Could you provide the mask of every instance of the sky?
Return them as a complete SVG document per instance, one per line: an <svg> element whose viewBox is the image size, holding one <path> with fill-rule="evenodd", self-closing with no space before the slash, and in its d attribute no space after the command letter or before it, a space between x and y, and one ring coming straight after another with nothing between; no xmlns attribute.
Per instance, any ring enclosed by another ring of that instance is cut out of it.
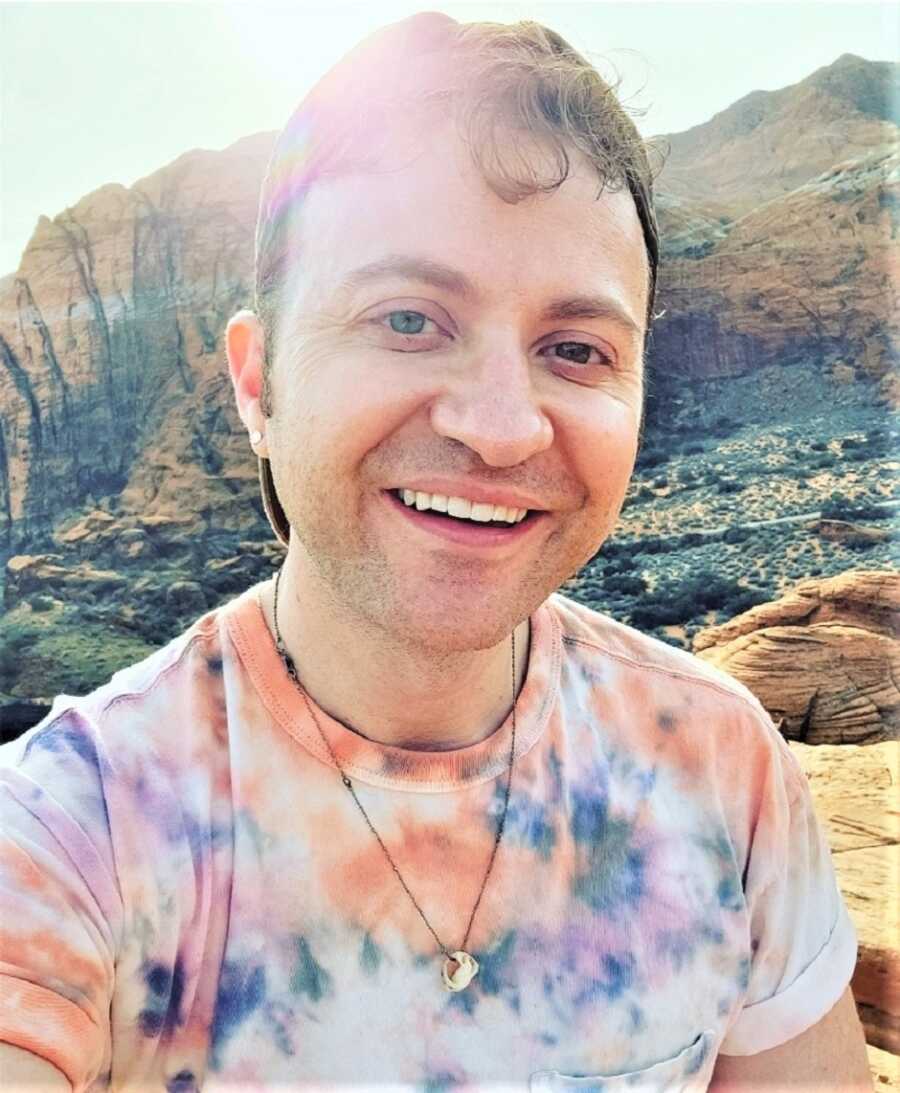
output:
<svg viewBox="0 0 900 1093"><path fill-rule="evenodd" d="M25 3L0 1L0 276L14 271L40 215L54 216L99 186L115 181L128 186L193 148L220 149L251 133L279 129L316 79L369 31L419 10L442 10L460 21L536 19L561 33L606 75L620 74L622 100L644 114L634 118L644 136L681 131L704 121L754 89L773 90L795 83L848 51L872 60L896 60L900 41L900 4L832 2L828 0L687 3L682 0L566 3L390 3L266 4L105 2Z"/></svg>

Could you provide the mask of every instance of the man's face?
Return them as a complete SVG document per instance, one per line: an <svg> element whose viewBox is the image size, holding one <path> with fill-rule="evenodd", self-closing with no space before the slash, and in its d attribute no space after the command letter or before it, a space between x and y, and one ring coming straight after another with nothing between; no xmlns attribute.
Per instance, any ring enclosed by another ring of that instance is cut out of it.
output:
<svg viewBox="0 0 900 1093"><path fill-rule="evenodd" d="M300 215L296 284L287 286L272 367L272 415L265 432L278 494L299 543L307 573L314 574L337 609L390 633L395 640L451 650L487 648L499 642L594 554L615 526L634 464L642 404L642 357L648 269L640 223L629 192L597 194L597 178L573 153L573 172L559 190L507 205L488 188L451 124L422 139L420 156L399 156L399 168L329 180L313 187ZM546 512L529 528L498 547L453 544L410 521L387 491L436 477L522 491ZM397 257L450 267L458 284L401 271L346 283L363 266ZM595 297L594 310L564 301Z"/></svg>

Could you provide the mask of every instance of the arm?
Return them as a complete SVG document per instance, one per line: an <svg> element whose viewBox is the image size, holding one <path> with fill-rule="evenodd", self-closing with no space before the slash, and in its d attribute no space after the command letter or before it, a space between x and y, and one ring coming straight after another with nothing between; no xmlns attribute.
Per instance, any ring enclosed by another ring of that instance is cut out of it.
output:
<svg viewBox="0 0 900 1093"><path fill-rule="evenodd" d="M0 953L0 1088L50 1090L85 1088L110 1066L110 1019L117 941L121 931L122 908L108 824L101 765L109 778L109 765L98 753L87 724L74 713L64 714L0 750Z"/></svg>
<svg viewBox="0 0 900 1093"><path fill-rule="evenodd" d="M21 1049L8 1044L0 1044L0 1087L8 1093L71 1093L71 1084L55 1066L39 1057Z"/></svg>
<svg viewBox="0 0 900 1093"><path fill-rule="evenodd" d="M869 1071L862 1028L849 986L836 1005L817 1023L798 1036L777 1047L751 1055L741 1056L719 1055L707 1093L753 1093L764 1090L771 1093L797 1089L815 1090L819 1093L871 1093L873 1086Z"/></svg>

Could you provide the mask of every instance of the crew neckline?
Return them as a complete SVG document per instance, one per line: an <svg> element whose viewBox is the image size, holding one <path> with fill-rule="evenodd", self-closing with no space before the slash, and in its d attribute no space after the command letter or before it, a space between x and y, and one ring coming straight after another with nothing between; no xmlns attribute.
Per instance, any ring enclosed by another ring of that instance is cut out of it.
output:
<svg viewBox="0 0 900 1093"><path fill-rule="evenodd" d="M447 792L493 780L508 769L513 725L512 710L497 731L474 745L448 751L419 751L382 744L361 736L327 714L307 695L317 720L339 763L349 776L377 787L416 792ZM222 609L227 630L243 666L273 720L300 745L322 763L334 769L334 763L301 694L286 673L258 598L266 582L261 582L244 591ZM531 635L527 672L516 701L516 742L514 762L519 760L534 746L547 724L559 687L562 644L560 624L547 599L530 617Z"/></svg>

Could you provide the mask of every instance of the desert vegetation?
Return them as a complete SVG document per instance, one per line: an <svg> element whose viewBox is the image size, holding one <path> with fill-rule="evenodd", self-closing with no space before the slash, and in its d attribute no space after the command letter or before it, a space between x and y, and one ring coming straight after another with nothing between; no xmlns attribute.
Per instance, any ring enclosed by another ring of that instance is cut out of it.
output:
<svg viewBox="0 0 900 1093"><path fill-rule="evenodd" d="M856 397L840 408L826 405L827 389L795 406L789 420L765 421L763 406L753 415L752 387L760 377L734 379L728 391L709 384L689 391L675 414L647 431L616 532L563 591L665 641L689 648L692 635L703 626L722 621L781 594L786 588L810 576L831 576L855 567L896 569L900 556L897 510L900 502L900 421L895 413ZM800 367L797 385L802 397L809 382L808 369Z"/></svg>

